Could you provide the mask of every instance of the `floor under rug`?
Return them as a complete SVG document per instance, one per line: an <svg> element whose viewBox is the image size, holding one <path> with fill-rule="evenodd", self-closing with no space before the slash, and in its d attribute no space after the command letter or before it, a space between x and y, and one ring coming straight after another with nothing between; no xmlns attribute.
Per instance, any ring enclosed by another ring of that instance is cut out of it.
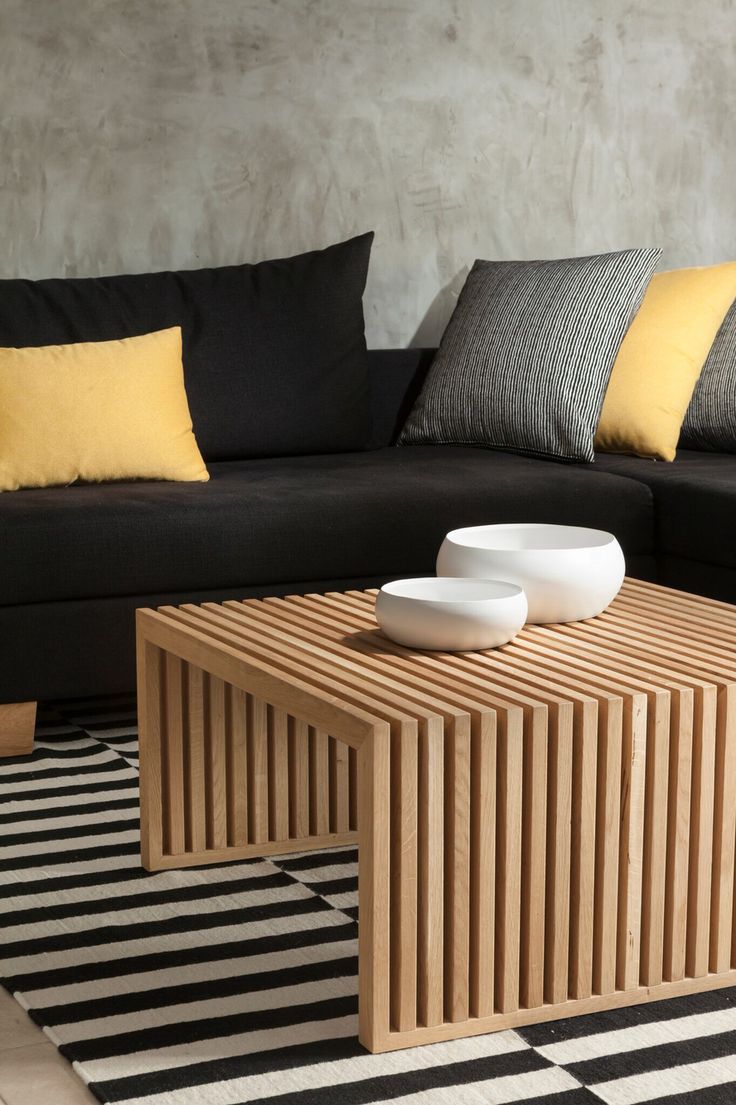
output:
<svg viewBox="0 0 736 1105"><path fill-rule="evenodd" d="M383 1055L370 1055L357 1043L357 855L352 849L153 874L144 873L139 864L136 731L133 700L120 698L59 704L40 712L34 757L0 760L0 980L48 1035L100 1101L140 1105L366 1105L502 1105L508 1101L550 1105L632 1105L643 1101L680 1105L736 1105L736 990L725 990Z"/></svg>

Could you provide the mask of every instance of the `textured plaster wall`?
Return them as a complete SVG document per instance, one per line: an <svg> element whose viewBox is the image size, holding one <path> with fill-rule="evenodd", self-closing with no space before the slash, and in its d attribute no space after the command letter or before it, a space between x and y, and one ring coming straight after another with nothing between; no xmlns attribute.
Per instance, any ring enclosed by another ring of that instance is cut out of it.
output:
<svg viewBox="0 0 736 1105"><path fill-rule="evenodd" d="M384 0L0 0L0 276L82 275L239 262L298 252L374 227L377 235L365 308L371 345L434 341L445 323L468 266L476 256L502 258L551 256L644 244L662 244L667 266L708 263L736 256L736 3L726 0Z"/></svg>

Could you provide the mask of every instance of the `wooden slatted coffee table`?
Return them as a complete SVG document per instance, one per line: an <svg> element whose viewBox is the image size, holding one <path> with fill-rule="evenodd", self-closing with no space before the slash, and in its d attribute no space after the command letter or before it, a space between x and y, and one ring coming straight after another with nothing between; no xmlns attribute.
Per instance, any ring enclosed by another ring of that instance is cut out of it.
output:
<svg viewBox="0 0 736 1105"><path fill-rule="evenodd" d="M736 930L734 924L734 846L736 839L736 607L629 579L608 612L586 623L529 628L502 650L464 654L416 653L387 641L376 628L371 591L138 611L143 863L150 871L359 841L359 939L360 1039L374 1052L736 984Z"/></svg>

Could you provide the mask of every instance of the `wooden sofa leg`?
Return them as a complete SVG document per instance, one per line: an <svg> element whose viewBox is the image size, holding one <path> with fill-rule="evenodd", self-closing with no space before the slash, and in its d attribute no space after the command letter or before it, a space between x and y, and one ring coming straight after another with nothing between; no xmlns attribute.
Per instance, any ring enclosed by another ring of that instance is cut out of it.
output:
<svg viewBox="0 0 736 1105"><path fill-rule="evenodd" d="M33 749L37 702L24 702L22 703L0 704L0 758L14 756L30 755Z"/></svg>

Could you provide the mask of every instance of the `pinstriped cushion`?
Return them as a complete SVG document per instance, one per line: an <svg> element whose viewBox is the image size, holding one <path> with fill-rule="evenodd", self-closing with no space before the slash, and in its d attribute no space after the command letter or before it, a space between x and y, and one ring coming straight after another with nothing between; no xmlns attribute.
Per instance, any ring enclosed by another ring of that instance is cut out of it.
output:
<svg viewBox="0 0 736 1105"><path fill-rule="evenodd" d="M734 301L719 330L704 365L688 409L683 425L680 443L683 447L708 451L736 452L736 301Z"/></svg>
<svg viewBox="0 0 736 1105"><path fill-rule="evenodd" d="M593 439L611 370L622 339L639 306L660 254L659 249L637 249L595 256L547 261L513 262L476 261L465 284L422 391L400 436L399 444L450 443L485 446L570 460L593 461Z"/></svg>

